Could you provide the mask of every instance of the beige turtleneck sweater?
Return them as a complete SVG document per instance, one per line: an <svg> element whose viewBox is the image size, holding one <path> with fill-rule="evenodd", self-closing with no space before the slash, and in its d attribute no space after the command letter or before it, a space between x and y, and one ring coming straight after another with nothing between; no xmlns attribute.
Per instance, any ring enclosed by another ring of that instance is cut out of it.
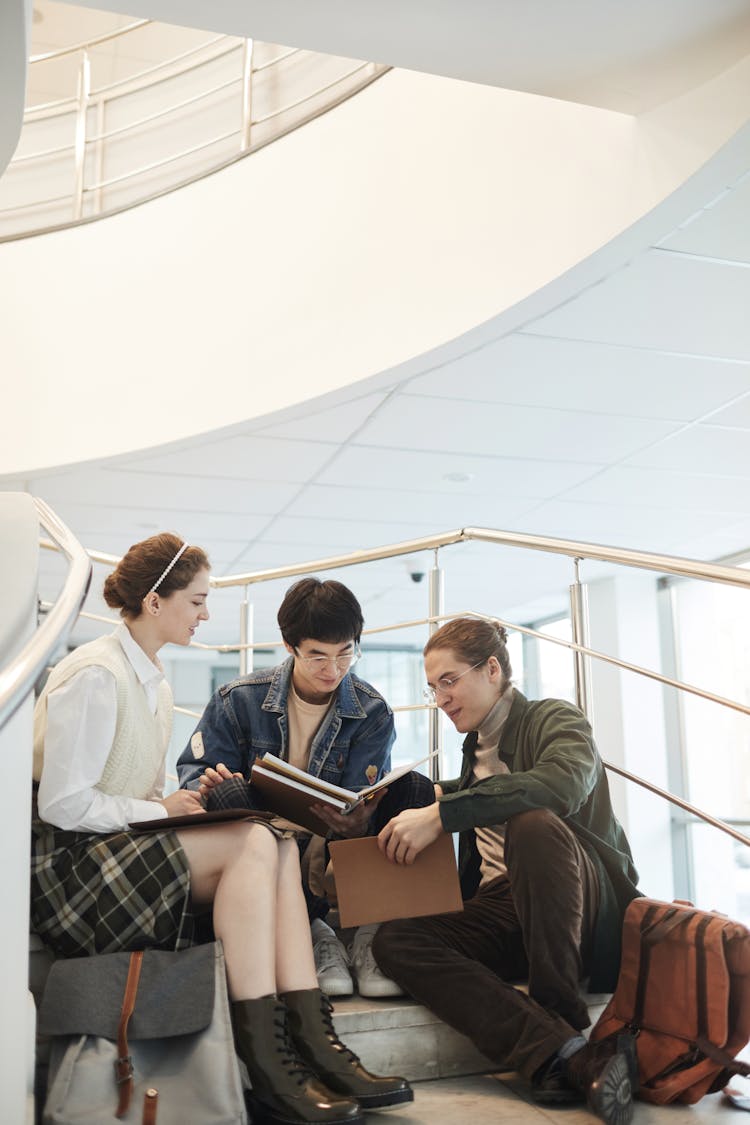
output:
<svg viewBox="0 0 750 1125"><path fill-rule="evenodd" d="M478 729L478 740L474 753L473 773L474 779L479 780L490 776L509 772L508 768L498 755L498 745L501 733L509 713L513 696L513 688L510 684L507 689L490 711ZM504 840L505 824L474 829L477 846L481 859L480 870L481 874L480 885L508 872L504 859Z"/></svg>

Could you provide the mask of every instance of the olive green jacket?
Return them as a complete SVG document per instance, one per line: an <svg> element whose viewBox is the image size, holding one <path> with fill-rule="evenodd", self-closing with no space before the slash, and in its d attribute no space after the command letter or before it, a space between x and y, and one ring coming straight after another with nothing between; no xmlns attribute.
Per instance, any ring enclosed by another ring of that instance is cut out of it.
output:
<svg viewBox="0 0 750 1125"><path fill-rule="evenodd" d="M446 832L460 832L459 865L464 898L474 894L480 882L480 860L473 829L504 823L518 813L544 807L557 815L574 831L599 872L600 895L589 984L590 991L612 991L619 969L622 918L626 905L637 895L637 875L627 839L612 809L605 770L595 744L591 727L582 712L566 701L551 699L529 701L516 690L500 739L497 753L510 772L472 781L476 731L467 735L463 747L464 759L460 779L440 782L444 795L439 802L441 821Z"/></svg>

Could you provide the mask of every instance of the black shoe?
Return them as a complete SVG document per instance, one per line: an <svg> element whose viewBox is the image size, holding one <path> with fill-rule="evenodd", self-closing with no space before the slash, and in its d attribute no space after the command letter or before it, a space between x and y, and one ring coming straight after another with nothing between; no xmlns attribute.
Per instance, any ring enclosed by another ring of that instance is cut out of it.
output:
<svg viewBox="0 0 750 1125"><path fill-rule="evenodd" d="M581 1092L570 1084L567 1078L565 1063L559 1056L554 1056L551 1060L538 1069L531 1080L531 1094L534 1101L542 1105L562 1105L579 1103L584 1100Z"/></svg>
<svg viewBox="0 0 750 1125"><path fill-rule="evenodd" d="M590 1043L567 1059L565 1068L568 1084L586 1097L589 1108L607 1125L629 1125L633 1116L633 1097L638 1088L638 1069L634 1038L627 1034L620 1034L598 1042Z"/></svg>

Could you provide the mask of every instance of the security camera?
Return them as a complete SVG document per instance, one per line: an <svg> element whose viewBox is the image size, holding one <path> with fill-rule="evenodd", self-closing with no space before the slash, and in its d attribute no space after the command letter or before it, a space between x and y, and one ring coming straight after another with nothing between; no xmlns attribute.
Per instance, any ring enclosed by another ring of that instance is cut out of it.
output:
<svg viewBox="0 0 750 1125"><path fill-rule="evenodd" d="M425 572L413 570L414 571L410 571L410 576L411 580L415 583L421 583L425 576Z"/></svg>

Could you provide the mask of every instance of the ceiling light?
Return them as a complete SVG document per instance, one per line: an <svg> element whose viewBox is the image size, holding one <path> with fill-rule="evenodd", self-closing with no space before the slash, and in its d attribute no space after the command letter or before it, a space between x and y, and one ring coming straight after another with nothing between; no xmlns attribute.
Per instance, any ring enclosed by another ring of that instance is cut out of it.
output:
<svg viewBox="0 0 750 1125"><path fill-rule="evenodd" d="M475 473L457 471L444 474L443 479L454 483L466 483L472 481L475 477Z"/></svg>

